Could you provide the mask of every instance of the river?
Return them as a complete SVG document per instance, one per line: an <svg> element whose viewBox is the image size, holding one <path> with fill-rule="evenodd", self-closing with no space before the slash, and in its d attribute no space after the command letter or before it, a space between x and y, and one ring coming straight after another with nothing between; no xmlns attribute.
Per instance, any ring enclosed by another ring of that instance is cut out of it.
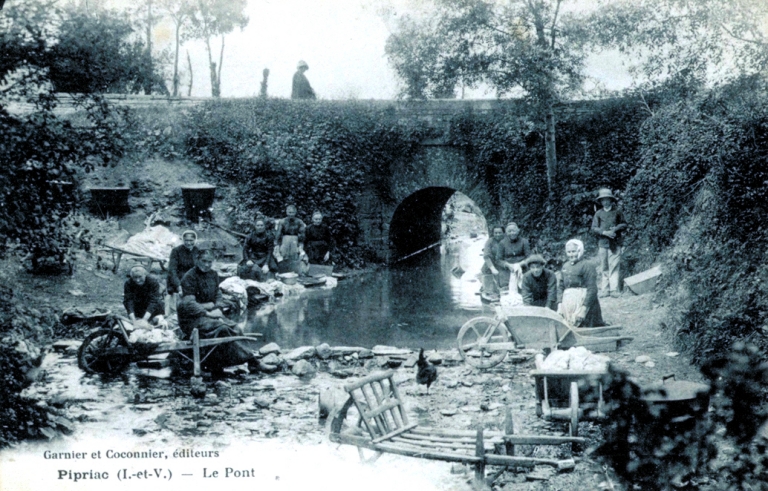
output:
<svg viewBox="0 0 768 491"><path fill-rule="evenodd" d="M281 299L249 314L248 330L263 333L267 342L276 342L283 349L327 343L332 346L363 346L387 345L407 348L446 349L454 346L458 331L464 322L478 315L482 308L479 294L480 282L477 277L482 263L482 249L487 237L483 235L473 238L466 237L445 242L440 248L436 248L388 268L353 276L340 281L334 289L308 289L299 296ZM461 270L452 272L459 265Z"/></svg>

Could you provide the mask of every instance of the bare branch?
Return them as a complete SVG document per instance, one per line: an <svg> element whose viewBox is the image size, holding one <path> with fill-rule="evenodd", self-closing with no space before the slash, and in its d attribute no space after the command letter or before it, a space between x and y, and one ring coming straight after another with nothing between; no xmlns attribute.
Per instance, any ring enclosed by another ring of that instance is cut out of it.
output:
<svg viewBox="0 0 768 491"><path fill-rule="evenodd" d="M727 28L722 21L719 26L728 34L735 39L745 42L755 44L759 46L766 46L766 43L763 41L751 39L747 39L737 35Z"/></svg>

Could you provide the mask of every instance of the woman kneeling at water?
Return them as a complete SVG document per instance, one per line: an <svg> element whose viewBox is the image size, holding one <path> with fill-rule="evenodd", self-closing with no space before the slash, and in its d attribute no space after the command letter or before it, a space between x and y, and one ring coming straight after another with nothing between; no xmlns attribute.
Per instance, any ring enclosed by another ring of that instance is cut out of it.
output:
<svg viewBox="0 0 768 491"><path fill-rule="evenodd" d="M212 250L203 248L197 252L195 267L188 271L181 280L181 287L184 295L177 309L179 326L187 340L190 336L193 330L198 329L200 338L217 338L242 335L241 329L232 321L225 317L224 311L229 311L230 317L237 318L239 306L225 300L219 287L220 280L218 274L212 270L213 256ZM207 357L202 365L204 369L218 373L225 367L255 361L254 354L247 340L225 343L209 348L205 353L201 353L201 358Z"/></svg>
<svg viewBox="0 0 768 491"><path fill-rule="evenodd" d="M561 302L558 307L558 311L568 323L576 327L599 327L605 325L602 317L601 310L597 295L597 276L595 264L583 259L584 251L584 244L579 239L572 239L567 242L565 247L568 260L562 267L562 280L559 287Z"/></svg>

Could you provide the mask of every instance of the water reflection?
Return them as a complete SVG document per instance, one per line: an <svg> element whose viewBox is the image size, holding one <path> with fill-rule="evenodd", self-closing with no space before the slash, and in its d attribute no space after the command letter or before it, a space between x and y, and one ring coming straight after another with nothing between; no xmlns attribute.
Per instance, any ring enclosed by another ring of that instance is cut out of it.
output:
<svg viewBox="0 0 768 491"><path fill-rule="evenodd" d="M250 313L248 329L264 333L266 342L274 341L284 348L327 343L333 346L348 345L370 347L381 344L412 348L445 349L454 346L457 333L462 324L476 315L482 307L478 293L480 282L477 277L482 265L481 251L486 239L482 236L474 239L455 240L444 244L440 251L435 250L389 268L349 278L340 282L334 290L308 289L301 296L281 299L276 303ZM459 265L464 272L459 278L450 271Z"/></svg>

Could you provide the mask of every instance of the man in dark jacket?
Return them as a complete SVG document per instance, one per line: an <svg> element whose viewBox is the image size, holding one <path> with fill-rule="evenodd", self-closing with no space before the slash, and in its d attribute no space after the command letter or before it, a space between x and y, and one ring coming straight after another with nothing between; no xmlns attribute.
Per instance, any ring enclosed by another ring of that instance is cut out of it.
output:
<svg viewBox="0 0 768 491"><path fill-rule="evenodd" d="M526 261L528 272L524 274L521 284L521 293L524 305L546 307L556 311L557 305L557 281L555 273L545 269L546 262L542 256L538 254L533 254Z"/></svg>
<svg viewBox="0 0 768 491"><path fill-rule="evenodd" d="M140 327L146 327L151 319L164 314L164 304L162 298L160 285L157 279L147 273L147 271L141 266L136 266L130 270L130 276L124 285L124 305L128 315L135 326Z"/></svg>
<svg viewBox="0 0 768 491"><path fill-rule="evenodd" d="M297 72L294 74L292 84L292 90L291 99L316 99L316 95L304 73L308 70L308 64L302 60L298 62L297 68Z"/></svg>

